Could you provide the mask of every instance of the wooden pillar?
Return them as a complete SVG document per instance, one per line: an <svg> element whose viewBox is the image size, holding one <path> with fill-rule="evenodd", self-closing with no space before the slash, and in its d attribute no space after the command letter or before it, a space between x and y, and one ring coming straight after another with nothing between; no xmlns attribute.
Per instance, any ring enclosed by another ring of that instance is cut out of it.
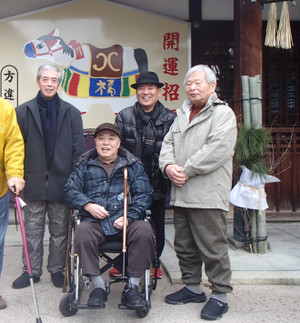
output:
<svg viewBox="0 0 300 323"><path fill-rule="evenodd" d="M242 105L241 98L242 94L241 89L241 75L247 75L251 77L255 75L262 75L262 13L260 9L260 5L258 1L254 3L249 0L234 0L234 37L235 41L234 56L234 69L235 73L234 92L234 100L236 103L234 107L235 112L238 118L238 122L242 122Z"/></svg>
<svg viewBox="0 0 300 323"><path fill-rule="evenodd" d="M200 42L201 38L201 33L202 11L202 0L189 0L189 20L191 23L191 66L193 66L201 63L201 57L203 56L201 52L201 46Z"/></svg>
<svg viewBox="0 0 300 323"><path fill-rule="evenodd" d="M240 101L242 96L241 85L241 76L246 75L250 77L257 75L262 75L263 68L262 67L263 62L262 61L262 13L260 9L259 1L255 2L251 2L251 0L234 0L234 24L235 36L234 68L235 74L234 99L236 103L234 109L238 119L238 122L242 122L242 102ZM258 212L257 210L251 225L252 238L257 239L257 242L253 244L254 252L263 253L267 252L268 246L268 242L265 240L260 241L258 240L266 236L266 225L265 212L263 216L257 216ZM235 211L235 216L239 216Z"/></svg>

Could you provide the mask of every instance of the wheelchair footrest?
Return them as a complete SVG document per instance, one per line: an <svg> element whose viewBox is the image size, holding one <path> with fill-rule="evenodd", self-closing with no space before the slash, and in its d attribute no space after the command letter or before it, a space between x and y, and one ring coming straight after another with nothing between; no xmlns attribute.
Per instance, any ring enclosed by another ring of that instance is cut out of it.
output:
<svg viewBox="0 0 300 323"><path fill-rule="evenodd" d="M105 308L105 304L102 306L89 306L86 304L80 304L76 307L79 309L89 309L87 310L94 309L101 309Z"/></svg>
<svg viewBox="0 0 300 323"><path fill-rule="evenodd" d="M151 307L151 302L149 301L147 301L145 306L144 307L132 308L129 307L123 304L118 304L118 308L120 309L133 310L149 310Z"/></svg>
<svg viewBox="0 0 300 323"><path fill-rule="evenodd" d="M122 304L118 304L118 308L121 309L133 310L131 308L127 307L127 306Z"/></svg>

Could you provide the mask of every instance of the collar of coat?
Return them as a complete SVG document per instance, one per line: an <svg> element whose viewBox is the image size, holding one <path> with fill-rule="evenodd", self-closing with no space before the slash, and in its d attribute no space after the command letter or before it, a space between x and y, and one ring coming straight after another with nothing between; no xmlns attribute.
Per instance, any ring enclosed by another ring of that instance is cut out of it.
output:
<svg viewBox="0 0 300 323"><path fill-rule="evenodd" d="M205 105L201 111L202 112L206 110L210 107L214 105L221 105L219 104L227 105L227 103L219 99L216 93L214 92L208 99ZM185 100L183 104L182 109L184 113L189 115L191 107L193 106L193 103L188 99L186 100Z"/></svg>
<svg viewBox="0 0 300 323"><path fill-rule="evenodd" d="M124 161L124 166L134 164L132 163L137 162L141 163L141 161L136 157L132 154L126 149L122 147L119 147L118 155L120 158L120 159ZM80 163L89 161L90 160L95 160L99 157L98 156L96 148L92 148L80 156L76 164L77 167Z"/></svg>

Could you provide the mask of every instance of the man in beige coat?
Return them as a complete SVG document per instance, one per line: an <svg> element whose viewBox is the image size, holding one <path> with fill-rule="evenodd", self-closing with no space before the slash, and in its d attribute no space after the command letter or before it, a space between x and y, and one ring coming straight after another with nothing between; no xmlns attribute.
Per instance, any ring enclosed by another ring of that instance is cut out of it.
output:
<svg viewBox="0 0 300 323"><path fill-rule="evenodd" d="M170 304L179 304L191 302L206 302L206 296L200 288L202 270L202 266L204 262L206 274L211 285L212 292L209 300L201 311L201 318L211 320L219 319L228 309L226 295L233 290L230 284L231 273L226 234L226 215L229 209L229 197L232 181L232 161L236 137L236 116L229 106L218 98L215 92L216 86L216 76L208 66L198 65L188 71L184 82L188 99L184 103L168 133L165 137L160 155L160 167L162 171L172 182L171 204L174 205L175 247L182 274L182 279L186 286L177 292L166 296L165 301Z"/></svg>

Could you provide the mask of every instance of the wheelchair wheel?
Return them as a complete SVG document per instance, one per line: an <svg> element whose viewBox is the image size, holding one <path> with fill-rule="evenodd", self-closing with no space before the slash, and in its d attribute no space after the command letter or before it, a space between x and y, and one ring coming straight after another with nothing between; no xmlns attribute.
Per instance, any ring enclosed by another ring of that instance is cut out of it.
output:
<svg viewBox="0 0 300 323"><path fill-rule="evenodd" d="M59 304L59 309L61 313L62 314L66 317L68 317L72 316L76 314L78 310L78 308L74 303L75 295L75 291L73 291L73 292L65 294L62 298Z"/></svg>
<svg viewBox="0 0 300 323"><path fill-rule="evenodd" d="M140 309L136 310L136 313L139 318L142 318L146 317L149 312L150 308L146 307L145 309Z"/></svg>

